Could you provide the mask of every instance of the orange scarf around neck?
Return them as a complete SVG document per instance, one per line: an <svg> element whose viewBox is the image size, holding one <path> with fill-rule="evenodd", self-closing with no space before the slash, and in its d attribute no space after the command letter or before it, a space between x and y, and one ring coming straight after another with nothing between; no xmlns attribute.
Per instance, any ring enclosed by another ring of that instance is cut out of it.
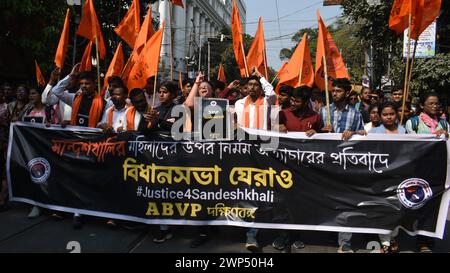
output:
<svg viewBox="0 0 450 273"><path fill-rule="evenodd" d="M258 129L264 129L263 126L263 122L260 117L260 110L263 105L264 107L264 98L260 96L255 103L254 116L254 121L253 128ZM252 100L250 96L248 96L245 101L244 106L244 112L243 119L244 119L242 123L243 124L245 128L250 128L250 105L252 102Z"/></svg>
<svg viewBox="0 0 450 273"><path fill-rule="evenodd" d="M100 120L103 109L103 100L101 96L97 94L96 94L94 98L90 109L89 116L89 122L88 127L95 128ZM83 94L80 95L75 97L73 104L73 107L71 119L71 123L69 123L73 126L77 126L77 117L79 109L83 96Z"/></svg>
<svg viewBox="0 0 450 273"><path fill-rule="evenodd" d="M126 130L129 131L136 131L135 126L135 120L136 110L134 106L132 106L127 110L126 117L127 126Z"/></svg>

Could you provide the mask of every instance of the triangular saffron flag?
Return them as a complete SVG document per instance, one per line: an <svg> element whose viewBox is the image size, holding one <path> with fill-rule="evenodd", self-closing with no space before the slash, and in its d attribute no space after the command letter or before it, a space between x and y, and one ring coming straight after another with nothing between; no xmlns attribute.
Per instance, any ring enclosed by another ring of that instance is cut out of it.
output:
<svg viewBox="0 0 450 273"><path fill-rule="evenodd" d="M132 4L129 9L127 13L123 19L120 23L114 30L117 34L119 36L132 48L133 48L141 27L140 20L140 9L139 0L133 0Z"/></svg>
<svg viewBox="0 0 450 273"><path fill-rule="evenodd" d="M232 15L232 34L233 46L236 62L240 71L241 77L246 77L248 74L246 67L245 53L243 51L243 36L242 38L243 30L242 25L240 19L239 11L237 5L236 0L234 0L233 4Z"/></svg>
<svg viewBox="0 0 450 273"><path fill-rule="evenodd" d="M77 34L86 38L95 43L96 43L96 37L98 40L98 48L101 59L104 59L106 55L106 50L100 25L99 24L93 3L93 0L86 0L85 6L83 8L83 15L77 31Z"/></svg>
<svg viewBox="0 0 450 273"><path fill-rule="evenodd" d="M222 82L226 85L228 85L225 74L224 68L222 64L219 65L218 76L218 80Z"/></svg>
<svg viewBox="0 0 450 273"><path fill-rule="evenodd" d="M281 68L278 74L279 81L279 85L284 84L289 85L294 87L298 87L302 85L306 85L312 87L314 83L314 72L313 67L311 62L311 58L307 38L307 34L305 33L300 43L297 47L288 63ZM301 82L300 79L300 72L301 74Z"/></svg>
<svg viewBox="0 0 450 273"><path fill-rule="evenodd" d="M39 66L36 60L35 59L35 63L36 77L38 86L43 87L44 87L46 83Z"/></svg>
<svg viewBox="0 0 450 273"><path fill-rule="evenodd" d="M107 86L108 82L108 79L112 76L116 76L120 77L122 71L124 67L124 58L122 46L122 43L119 43L119 46L118 46L114 56L107 71L104 82L104 86Z"/></svg>
<svg viewBox="0 0 450 273"><path fill-rule="evenodd" d="M389 28L399 34L403 33L405 29L407 29L409 25L409 14L414 11L415 6L412 1L413 0L395 0L392 8L389 20Z"/></svg>
<svg viewBox="0 0 450 273"><path fill-rule="evenodd" d="M138 58L141 51L149 40L154 34L155 32L153 27L152 18L152 12L151 7L149 7L147 16L145 18L139 33L136 40L132 54L132 59L135 63L136 62Z"/></svg>
<svg viewBox="0 0 450 273"><path fill-rule="evenodd" d="M93 42L91 40L86 47L81 62L79 71L81 72L86 71L91 71L92 69L92 62L91 58Z"/></svg>
<svg viewBox="0 0 450 273"><path fill-rule="evenodd" d="M428 26L435 21L440 12L441 4L441 0L417 0L417 4L413 18L411 30L411 38L417 41L419 37Z"/></svg>
<svg viewBox="0 0 450 273"><path fill-rule="evenodd" d="M159 62L165 23L163 22L160 30L153 35L144 48L140 54L137 61L134 65L130 73L127 86L131 90L135 88L142 88L146 85L147 79L151 77L156 75L158 71Z"/></svg>
<svg viewBox="0 0 450 273"><path fill-rule="evenodd" d="M248 52L247 59L247 66L251 68L257 67L260 72L265 75L266 80L268 77L268 69L266 61L267 60L266 55L266 50L264 33L262 17L260 17L258 27L251 46Z"/></svg>
<svg viewBox="0 0 450 273"><path fill-rule="evenodd" d="M317 48L316 59L315 82L318 87L322 90L325 90L325 74L324 70L323 57L325 53L326 60L328 77L327 82L328 82L329 90L331 90L331 83L333 79L341 78L345 78L349 79L349 75L344 62L338 48L335 44L332 37L328 31L320 15L319 11L317 11L318 22L319 26L318 35Z"/></svg>
<svg viewBox="0 0 450 273"><path fill-rule="evenodd" d="M61 34L61 35L56 53L54 61L56 66L57 67L61 69L63 68L64 64L64 62L67 51L69 40L70 17L70 9L67 9L66 14L63 30Z"/></svg>

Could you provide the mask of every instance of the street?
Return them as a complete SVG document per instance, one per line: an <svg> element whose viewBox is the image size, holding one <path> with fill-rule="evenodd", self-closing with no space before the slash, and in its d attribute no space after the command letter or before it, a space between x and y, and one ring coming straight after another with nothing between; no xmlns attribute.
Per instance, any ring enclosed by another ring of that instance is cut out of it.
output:
<svg viewBox="0 0 450 273"><path fill-rule="evenodd" d="M210 239L207 243L195 249L189 248L189 243L196 234L196 228L191 226L179 226L173 227L173 238L161 244L153 243L153 235L157 233L159 226L147 226L143 225L133 230L128 230L122 227L112 229L106 225L106 219L89 217L84 217L84 224L82 230L73 230L71 217L67 214L64 220L58 220L52 217L50 211L44 211L42 215L36 219L28 219L29 205L17 203L12 203L8 211L0 213L0 253L68 253L72 252L93 253L250 253L245 247L245 235L246 229L234 227L212 227ZM292 248L292 253L336 253L337 249L336 243L329 242L330 232L320 232L302 231L301 235L306 247L299 250ZM263 253L279 253L272 246L272 241L277 237L277 232L272 230L261 230L257 237ZM378 235L355 234L352 240L355 253L368 253L367 246L368 242L378 240ZM411 253L415 252L415 239L400 231L399 240L399 246L402 253ZM436 240L435 253L450 253L450 221L447 221L446 235L443 240Z"/></svg>

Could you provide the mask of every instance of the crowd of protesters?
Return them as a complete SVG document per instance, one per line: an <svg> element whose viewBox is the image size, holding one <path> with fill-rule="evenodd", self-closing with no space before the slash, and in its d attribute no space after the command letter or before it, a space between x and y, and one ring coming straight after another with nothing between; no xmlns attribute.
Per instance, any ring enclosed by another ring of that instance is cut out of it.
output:
<svg viewBox="0 0 450 273"><path fill-rule="evenodd" d="M0 202L1 211L7 209L8 194L5 165L9 126L16 121L40 123L50 126L54 125L99 128L106 133L120 133L124 131L138 131L145 134L151 131L170 131L173 124L180 118L172 115L172 109L177 105L183 105L186 109L195 110L195 97L227 99L234 108L234 119L238 127L285 132L304 132L309 137L319 133L341 133L343 141L348 141L353 135L382 134L433 134L437 137L448 137L449 125L440 105L438 93L430 92L421 94L420 101L414 108L408 97L403 107L403 88L399 87L392 88L390 99L384 98L383 92L364 87L360 93L353 91L349 79L335 79L332 84L330 106L326 107L324 92L307 86L294 87L285 85L278 88L278 92L257 69L253 68L250 77L232 81L228 86L218 81L207 81L201 72L195 80L185 80L181 86L172 80L160 83L149 77L146 87L128 90L121 78L113 76L108 79L108 84L102 92L97 92L97 82L96 75L90 71L80 72L77 64L68 75L61 79L60 71L56 68L52 73L48 85L44 88L29 87L22 85L15 87L7 83L2 83L0 91L0 147L3 151L2 162ZM298 233L282 231L273 243L273 247L283 252L290 252L291 246L302 249L304 245ZM399 247L396 240L397 230L388 235L379 235L383 252L399 252ZM337 241L339 246L338 252L348 253L353 252L351 243L352 233L339 233ZM198 227L198 235L191 243L191 247L197 247L205 243L211 235L209 227ZM154 243L162 243L174 236L169 226L160 226L160 231L154 238ZM248 229L246 246L250 251L259 248L257 239L258 229ZM422 236L417 236L418 251L431 252L434 241ZM73 228L82 228L82 217L76 213L73 217ZM107 225L114 227L121 225L133 227L133 223L108 220ZM35 206L29 212L28 218L35 218L40 216L42 210ZM192 132L192 121L188 117L184 122L184 132ZM155 81L157 85L157 96L153 96ZM54 217L61 218L61 214L52 211ZM403 114L403 124L399 123Z"/></svg>

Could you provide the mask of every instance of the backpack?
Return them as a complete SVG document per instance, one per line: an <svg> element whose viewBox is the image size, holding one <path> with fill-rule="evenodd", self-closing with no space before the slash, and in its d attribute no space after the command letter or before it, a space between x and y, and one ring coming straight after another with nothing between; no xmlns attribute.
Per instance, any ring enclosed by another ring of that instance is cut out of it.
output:
<svg viewBox="0 0 450 273"><path fill-rule="evenodd" d="M417 133L420 120L419 116L415 116L410 119L412 127L412 130ZM448 124L446 120L444 119L440 119L439 121L439 125L446 131L448 131Z"/></svg>

